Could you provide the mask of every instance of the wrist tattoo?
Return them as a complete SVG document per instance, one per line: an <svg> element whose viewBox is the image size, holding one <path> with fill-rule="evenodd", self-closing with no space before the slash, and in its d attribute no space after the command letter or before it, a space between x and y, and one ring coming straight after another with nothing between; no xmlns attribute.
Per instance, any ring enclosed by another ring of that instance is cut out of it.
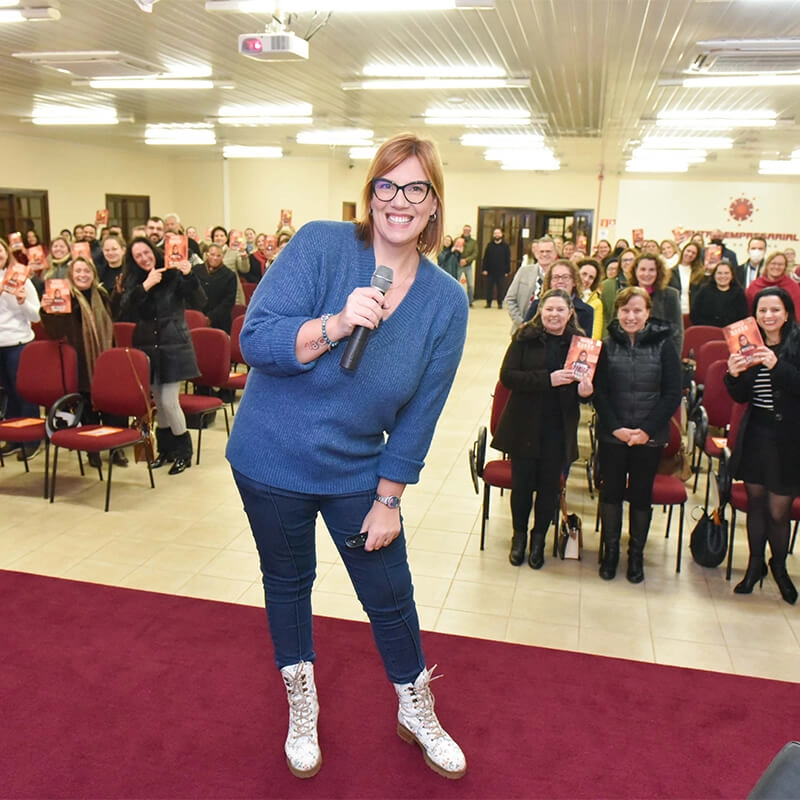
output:
<svg viewBox="0 0 800 800"><path fill-rule="evenodd" d="M305 344L306 348L312 351L317 351L321 349L325 345L325 341L321 337L319 338L310 340Z"/></svg>

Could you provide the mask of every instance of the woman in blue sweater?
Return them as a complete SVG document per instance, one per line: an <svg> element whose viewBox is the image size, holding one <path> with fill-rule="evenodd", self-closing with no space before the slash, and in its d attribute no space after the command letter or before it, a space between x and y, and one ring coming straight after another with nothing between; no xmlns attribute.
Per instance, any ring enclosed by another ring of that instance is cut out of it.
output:
<svg viewBox="0 0 800 800"><path fill-rule="evenodd" d="M312 777L322 765L317 732L318 701L314 683L311 593L315 572L315 519L321 513L372 625L376 644L399 698L398 735L422 748L428 766L448 778L460 778L467 768L464 754L436 719L422 647L400 511L404 486L416 483L463 350L468 313L466 298L459 284L422 254L435 252L442 239L443 172L434 144L405 133L386 141L373 159L362 194L362 216L355 223L315 222L302 226L270 268L254 293L241 335L241 348L251 369L227 451L260 556L269 625L277 664L287 688L291 716L285 748L289 769L298 777ZM358 368L343 370L337 348L359 327L371 332ZM393 268L393 281L385 294L369 284L378 264Z"/></svg>

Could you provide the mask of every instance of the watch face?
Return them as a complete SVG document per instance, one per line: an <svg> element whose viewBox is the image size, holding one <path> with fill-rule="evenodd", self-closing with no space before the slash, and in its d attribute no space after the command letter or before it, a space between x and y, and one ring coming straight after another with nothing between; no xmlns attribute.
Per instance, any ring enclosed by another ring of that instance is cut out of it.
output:
<svg viewBox="0 0 800 800"><path fill-rule="evenodd" d="M394 509L400 507L400 498L396 496L384 496L376 495L375 499L390 508Z"/></svg>

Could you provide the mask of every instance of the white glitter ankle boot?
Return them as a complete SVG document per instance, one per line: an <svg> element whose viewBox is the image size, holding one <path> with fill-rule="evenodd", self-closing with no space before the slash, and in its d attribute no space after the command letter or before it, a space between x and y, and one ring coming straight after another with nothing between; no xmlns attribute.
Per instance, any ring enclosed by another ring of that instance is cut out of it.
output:
<svg viewBox="0 0 800 800"><path fill-rule="evenodd" d="M410 743L419 745L423 752L424 758L429 767L443 777L450 779L460 779L466 772L466 759L461 749L451 737L442 727L434 711L434 698L430 688L434 667L430 670L423 669L413 684L394 684L399 699L398 722L397 732L402 739Z"/></svg>
<svg viewBox="0 0 800 800"><path fill-rule="evenodd" d="M286 687L289 706L289 727L285 745L287 764L292 774L299 778L310 778L318 772L322 763L321 753L318 742L317 724L319 712L319 704L314 679L314 665L310 662L300 662L280 669Z"/></svg>

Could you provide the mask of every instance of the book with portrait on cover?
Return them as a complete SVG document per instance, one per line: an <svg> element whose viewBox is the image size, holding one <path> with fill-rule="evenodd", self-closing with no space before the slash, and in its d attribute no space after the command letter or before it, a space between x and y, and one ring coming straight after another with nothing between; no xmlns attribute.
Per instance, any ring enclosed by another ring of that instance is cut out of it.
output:
<svg viewBox="0 0 800 800"><path fill-rule="evenodd" d="M749 366L753 363L752 359L754 351L764 344L763 339L755 318L751 316L730 324L723 329L730 354L738 353L744 356Z"/></svg>
<svg viewBox="0 0 800 800"><path fill-rule="evenodd" d="M30 274L30 269L27 265L16 262L7 267L3 278L1 287L2 291L8 292L12 294L16 293L17 288L26 281Z"/></svg>
<svg viewBox="0 0 800 800"><path fill-rule="evenodd" d="M571 341L564 368L572 371L575 378L579 381L586 377L593 379L602 346L602 341L580 336L574 334Z"/></svg>
<svg viewBox="0 0 800 800"><path fill-rule="evenodd" d="M69 280L65 278L52 278L45 281L45 291L43 297L43 305L47 305L46 313L55 314L71 314L72 306ZM48 298L45 304L45 298Z"/></svg>
<svg viewBox="0 0 800 800"><path fill-rule="evenodd" d="M165 266L168 268L175 268L179 262L188 260L188 236L174 233L166 233L164 237L164 244Z"/></svg>

